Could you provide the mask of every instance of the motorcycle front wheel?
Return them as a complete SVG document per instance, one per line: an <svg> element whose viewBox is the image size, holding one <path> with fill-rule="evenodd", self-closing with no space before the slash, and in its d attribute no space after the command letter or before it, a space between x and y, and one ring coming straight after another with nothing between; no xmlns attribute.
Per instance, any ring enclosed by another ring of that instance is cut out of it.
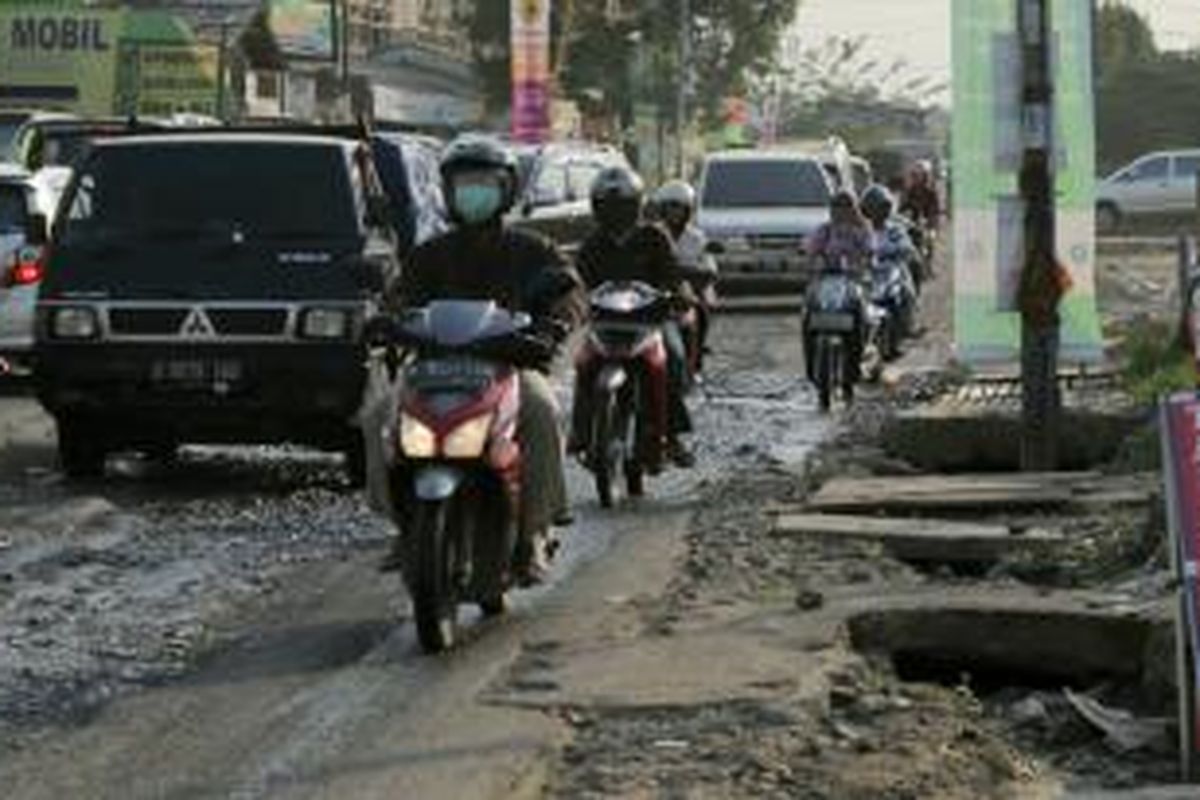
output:
<svg viewBox="0 0 1200 800"><path fill-rule="evenodd" d="M416 511L413 529L414 537L413 584L410 588L418 639L423 651L432 654L442 652L454 647L458 631L458 593L454 581L456 562L456 547L448 524L449 516L447 502L421 502Z"/></svg>

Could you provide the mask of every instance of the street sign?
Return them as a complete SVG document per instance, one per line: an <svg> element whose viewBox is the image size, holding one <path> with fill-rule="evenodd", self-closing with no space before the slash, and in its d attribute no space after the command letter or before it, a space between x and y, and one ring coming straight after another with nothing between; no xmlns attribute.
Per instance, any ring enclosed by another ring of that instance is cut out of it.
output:
<svg viewBox="0 0 1200 800"><path fill-rule="evenodd" d="M1161 408L1161 433L1173 562L1180 585L1180 604L1176 623L1177 639L1181 761L1185 779L1194 779L1200 771L1200 707L1196 702L1200 686L1200 394L1181 393L1163 401Z"/></svg>
<svg viewBox="0 0 1200 800"><path fill-rule="evenodd" d="M328 61L334 59L335 49L334 0L269 0L268 25L280 50L286 56Z"/></svg>
<svg viewBox="0 0 1200 800"><path fill-rule="evenodd" d="M1062 358L1072 362L1097 362L1103 359L1103 340L1096 301L1094 232L1095 162L1094 94L1092 70L1092 0L1051 0L1051 24L1056 46L1054 124L1043 114L1022 112L1022 55L1017 23L1017 4L1011 0L953 0L954 92L953 136L955 313L956 352L961 360L974 364L1016 362L1020 349L1021 318L1016 301L1024 256L1025 206L1018 183L1024 145L1053 140L1057 231L1057 258L1070 274L1072 288L1062 301Z"/></svg>

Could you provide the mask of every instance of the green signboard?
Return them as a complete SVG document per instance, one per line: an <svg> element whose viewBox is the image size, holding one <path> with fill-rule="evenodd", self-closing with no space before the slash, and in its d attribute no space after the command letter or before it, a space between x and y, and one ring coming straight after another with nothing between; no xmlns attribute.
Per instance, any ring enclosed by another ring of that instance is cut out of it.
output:
<svg viewBox="0 0 1200 800"><path fill-rule="evenodd" d="M1020 318L1016 303L1024 250L1023 233L1024 206L1017 186L1024 142L1021 120L1021 61L1015 0L953 0L954 85L953 160L955 213L954 248L956 283L955 322L957 356L968 364L1015 362L1020 350ZM1095 132L1092 73L1092 0L1050 0L1055 41L1055 161L1059 260L1070 273L1073 285L1062 301L1062 358L1072 362L1096 362L1102 358L1103 342L1095 292L1094 209L1095 179Z"/></svg>
<svg viewBox="0 0 1200 800"><path fill-rule="evenodd" d="M17 3L0 3L0 105L59 109L94 115L112 113L116 86L117 56L124 18L124 12L95 10L59 3Z"/></svg>
<svg viewBox="0 0 1200 800"><path fill-rule="evenodd" d="M15 2L0 0L0 106L61 110L91 116L119 114L169 114L179 110L213 114L217 96L217 48L196 43L186 22L168 13L152 11L91 10L78 1L54 0Z"/></svg>

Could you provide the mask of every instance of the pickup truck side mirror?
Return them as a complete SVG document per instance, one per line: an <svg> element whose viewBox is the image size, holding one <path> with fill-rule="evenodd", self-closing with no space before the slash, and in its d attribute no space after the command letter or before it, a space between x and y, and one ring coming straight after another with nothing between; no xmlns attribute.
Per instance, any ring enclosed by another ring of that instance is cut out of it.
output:
<svg viewBox="0 0 1200 800"><path fill-rule="evenodd" d="M727 251L725 246L722 242L711 240L706 243L704 250L706 254L715 256L724 255Z"/></svg>

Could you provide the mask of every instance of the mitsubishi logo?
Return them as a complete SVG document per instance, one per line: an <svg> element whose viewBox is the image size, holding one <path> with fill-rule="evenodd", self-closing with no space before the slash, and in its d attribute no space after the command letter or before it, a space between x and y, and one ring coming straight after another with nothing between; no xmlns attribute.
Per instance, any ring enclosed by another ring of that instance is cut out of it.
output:
<svg viewBox="0 0 1200 800"><path fill-rule="evenodd" d="M196 307L191 310L179 329L179 336L188 339L209 339L216 338L217 333L211 321L202 308Z"/></svg>

